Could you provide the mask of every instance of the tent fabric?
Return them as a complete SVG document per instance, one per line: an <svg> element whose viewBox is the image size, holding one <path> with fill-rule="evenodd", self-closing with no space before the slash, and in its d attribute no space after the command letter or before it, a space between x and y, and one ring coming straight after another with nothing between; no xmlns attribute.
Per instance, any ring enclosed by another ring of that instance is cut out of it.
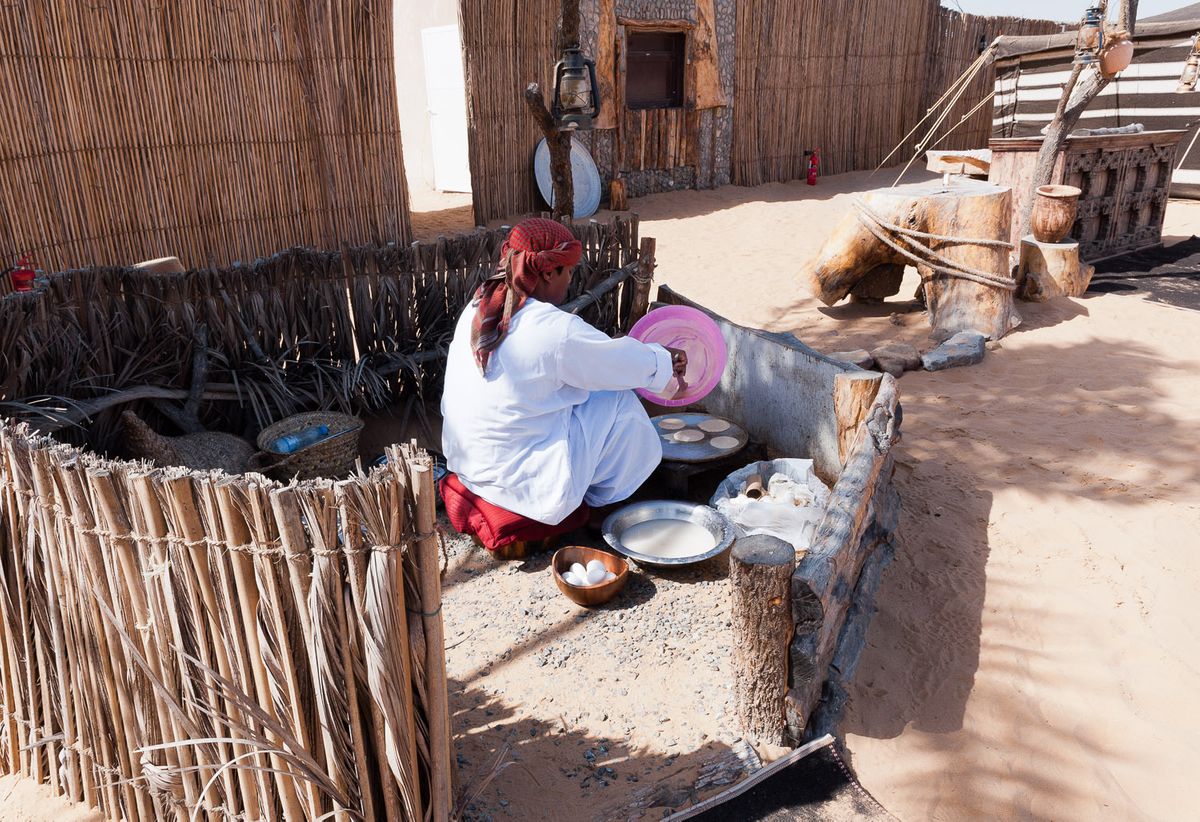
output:
<svg viewBox="0 0 1200 822"><path fill-rule="evenodd" d="M1071 23L1063 32L1055 34L1016 36L1002 36L997 38L994 59L997 63L1016 57L1048 51L1067 50L1073 53L1079 27ZM1187 8L1196 10L1195 15L1186 18L1161 21L1156 18L1150 18L1135 25L1135 40L1149 40L1175 36L1190 37L1200 30L1200 3Z"/></svg>
<svg viewBox="0 0 1200 822"><path fill-rule="evenodd" d="M1200 198L1200 146L1192 146L1200 121L1200 92L1175 94L1181 72L1191 48L1191 38L1200 28L1200 18L1186 24L1172 23L1171 33L1147 37L1140 26L1133 63L1104 89L1082 114L1077 127L1090 129L1128 126L1139 122L1146 131L1181 129L1188 131L1181 141L1172 182L1171 196ZM1038 137L1052 119L1064 83L1071 72L1073 49L1051 48L997 61L992 137ZM1147 22L1146 27L1165 25Z"/></svg>

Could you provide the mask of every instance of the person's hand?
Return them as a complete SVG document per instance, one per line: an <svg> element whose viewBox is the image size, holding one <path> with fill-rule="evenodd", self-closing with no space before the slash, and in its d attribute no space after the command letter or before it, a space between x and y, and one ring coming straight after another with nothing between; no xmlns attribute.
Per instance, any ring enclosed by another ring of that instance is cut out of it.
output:
<svg viewBox="0 0 1200 822"><path fill-rule="evenodd" d="M685 375L688 363L687 355L685 351L679 349L667 348L671 356L674 376L682 378Z"/></svg>

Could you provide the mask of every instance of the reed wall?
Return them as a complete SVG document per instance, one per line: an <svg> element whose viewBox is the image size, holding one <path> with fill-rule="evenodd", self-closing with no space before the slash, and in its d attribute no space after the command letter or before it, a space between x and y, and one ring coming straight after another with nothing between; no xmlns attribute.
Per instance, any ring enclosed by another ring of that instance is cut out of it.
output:
<svg viewBox="0 0 1200 822"><path fill-rule="evenodd" d="M1013 18L982 18L942 9L936 0L848 0L834 4L815 0L738 0L733 161L733 183L747 185L803 178L807 167L806 150L819 148L822 175L873 168L899 143L955 78L978 56L978 37L1058 31L1059 24ZM980 128L991 108L986 106L949 141L957 147L985 147L990 128ZM992 74L989 68L971 85L947 122L953 124L991 90Z"/></svg>
<svg viewBox="0 0 1200 822"><path fill-rule="evenodd" d="M531 166L533 151L542 136L522 97L527 84L537 81L548 99L553 86L553 68L558 59L557 32L560 4L558 0L460 0L460 15L467 89L469 144L475 223L483 226L493 219L519 215L540 209Z"/></svg>
<svg viewBox="0 0 1200 822"><path fill-rule="evenodd" d="M981 39L989 44L998 36L1017 36L1056 33L1062 30L1062 24L1046 20L1035 20L1016 17L964 15L943 7L938 9L938 35L930 44L926 69L925 99L921 112L933 105L951 85L977 58ZM986 148L992 133L993 106L991 100L995 79L995 63L990 63L964 90L958 103L953 107L944 127L938 131L938 136L957 125L949 139L935 141L934 148ZM968 120L959 125L961 118L968 115ZM971 110L981 103L978 110L971 114Z"/></svg>
<svg viewBox="0 0 1200 822"><path fill-rule="evenodd" d="M189 389L197 326L206 326L209 364L205 412L210 429L252 433L274 421L298 411L334 409L350 413L369 412L439 396L443 357L457 321L481 279L491 273L507 232L494 230L407 246L364 246L332 253L296 248L247 264L164 275L116 267L72 270L39 279L35 292L0 294L0 414L41 420L56 425L91 417L87 443L104 451L115 443L118 409L101 410L102 403L134 390L159 398L180 399ZM636 218L575 225L572 230L585 247L569 296L577 297L638 260L638 226ZM633 317L633 282L625 280L580 312L597 327L613 333L630 328Z"/></svg>
<svg viewBox="0 0 1200 822"><path fill-rule="evenodd" d="M447 820L451 809L451 751L431 461L413 449L393 449L388 466L337 484L317 481L282 487L257 475L232 477L103 460L4 421L0 429L0 768L39 780L72 800L95 806L110 820L252 819Z"/></svg>
<svg viewBox="0 0 1200 822"><path fill-rule="evenodd" d="M0 145L0 268L27 251L41 270L130 263L161 256L179 256L187 266L220 265L296 245L328 247L409 240L410 230L396 102L391 1L328 3L311 0L215 3L198 0L154 4L132 0L97 3L28 0L0 6L0 106L7 114Z"/></svg>

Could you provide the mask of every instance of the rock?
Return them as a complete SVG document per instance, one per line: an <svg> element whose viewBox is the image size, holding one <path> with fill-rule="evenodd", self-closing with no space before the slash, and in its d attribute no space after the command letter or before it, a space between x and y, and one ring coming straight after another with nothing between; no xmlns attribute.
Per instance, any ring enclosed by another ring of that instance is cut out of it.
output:
<svg viewBox="0 0 1200 822"><path fill-rule="evenodd" d="M832 353L828 355L833 359L852 364L860 368L869 369L873 366L875 361L873 356L867 351L862 349L852 350Z"/></svg>
<svg viewBox="0 0 1200 822"><path fill-rule="evenodd" d="M905 343L893 342L881 346L872 352L876 369L898 378L904 371L915 370L921 367L921 356L919 351L914 347Z"/></svg>
<svg viewBox="0 0 1200 822"><path fill-rule="evenodd" d="M969 330L957 333L937 347L923 355L921 359L922 366L929 371L937 371L953 367L976 364L984 359L985 353L986 337L975 331Z"/></svg>
<svg viewBox="0 0 1200 822"><path fill-rule="evenodd" d="M985 345L986 350L992 351L1001 349L1002 347L1001 342L994 340L989 340Z"/></svg>

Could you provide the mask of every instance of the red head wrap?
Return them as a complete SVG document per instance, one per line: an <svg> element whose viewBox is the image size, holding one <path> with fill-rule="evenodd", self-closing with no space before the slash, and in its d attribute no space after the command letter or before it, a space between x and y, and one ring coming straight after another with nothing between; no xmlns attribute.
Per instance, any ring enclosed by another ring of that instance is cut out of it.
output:
<svg viewBox="0 0 1200 822"><path fill-rule="evenodd" d="M565 226L558 222L542 218L533 218L522 222L513 228L501 249L500 260L495 273L481 284L476 295L477 307L472 327L472 348L481 372L485 373L491 352L499 346L508 332L512 316L517 313L535 289L543 274L565 266L570 267L578 263L582 255L582 246Z"/></svg>

